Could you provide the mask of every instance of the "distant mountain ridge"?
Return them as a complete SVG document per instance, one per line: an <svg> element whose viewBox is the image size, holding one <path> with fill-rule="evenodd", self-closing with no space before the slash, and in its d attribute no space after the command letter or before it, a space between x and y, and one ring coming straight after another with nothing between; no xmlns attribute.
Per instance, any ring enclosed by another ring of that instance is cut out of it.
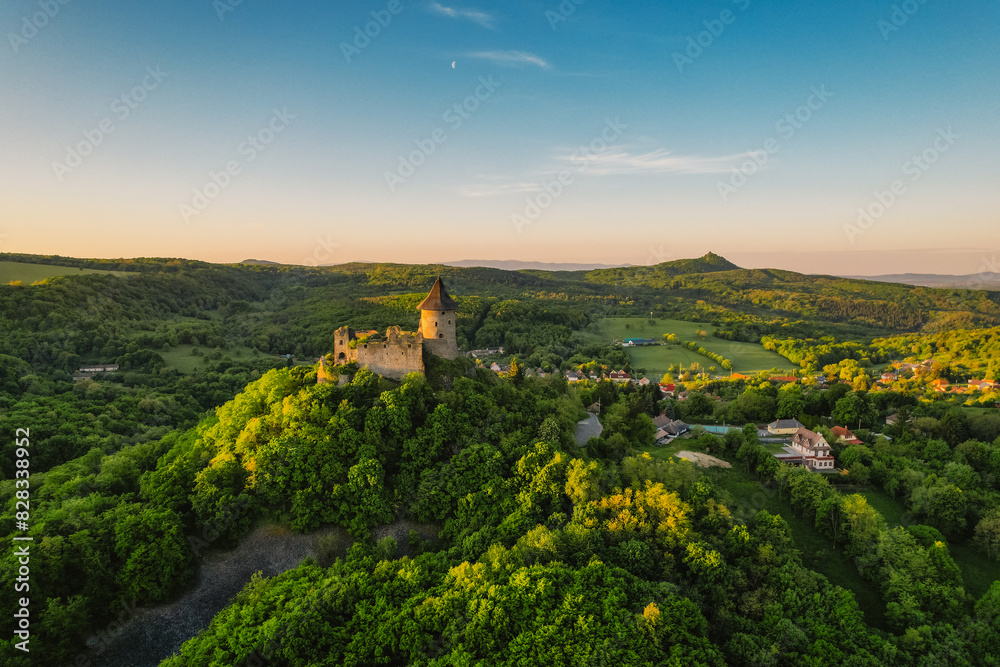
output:
<svg viewBox="0 0 1000 667"><path fill-rule="evenodd" d="M240 264L255 265L272 265L276 266L281 265L279 262L275 262L266 260L251 259L247 259L240 262Z"/></svg>
<svg viewBox="0 0 1000 667"><path fill-rule="evenodd" d="M461 268L467 268L480 267L514 271L522 270L561 271L588 271L598 269L629 267L631 264L572 263L544 262L538 262L515 260L460 260L458 261L442 262L443 265Z"/></svg>
<svg viewBox="0 0 1000 667"><path fill-rule="evenodd" d="M587 280L594 282L606 283L624 279L646 281L683 275L712 273L741 270L739 266L719 255L710 252L700 258L675 260L650 266L631 266L592 270L587 275Z"/></svg>
<svg viewBox="0 0 1000 667"><path fill-rule="evenodd" d="M889 274L873 276L843 276L850 279L897 283L924 287L970 289L1000 289L1000 273L990 272L984 272L979 274L959 275L906 273L902 274Z"/></svg>

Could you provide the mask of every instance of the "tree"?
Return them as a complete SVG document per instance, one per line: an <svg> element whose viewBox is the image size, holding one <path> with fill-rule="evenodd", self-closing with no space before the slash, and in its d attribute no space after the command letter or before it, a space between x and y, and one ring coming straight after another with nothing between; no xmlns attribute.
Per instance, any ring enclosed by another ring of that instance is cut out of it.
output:
<svg viewBox="0 0 1000 667"><path fill-rule="evenodd" d="M786 419L797 418L805 409L805 400L801 385L795 383L787 385L779 391L779 395L776 416L779 419Z"/></svg>
<svg viewBox="0 0 1000 667"><path fill-rule="evenodd" d="M986 555L988 559L995 560L1000 559L1000 509L991 509L984 515L975 528L975 541L977 545Z"/></svg>
<svg viewBox="0 0 1000 667"><path fill-rule="evenodd" d="M683 404L685 417L695 419L709 417L714 413L714 402L705 395L699 392L691 392L686 400Z"/></svg>
<svg viewBox="0 0 1000 667"><path fill-rule="evenodd" d="M571 461L568 468L565 489L566 494L574 504L585 504L597 498L599 494L601 473L600 465L595 461L586 462L578 458Z"/></svg>

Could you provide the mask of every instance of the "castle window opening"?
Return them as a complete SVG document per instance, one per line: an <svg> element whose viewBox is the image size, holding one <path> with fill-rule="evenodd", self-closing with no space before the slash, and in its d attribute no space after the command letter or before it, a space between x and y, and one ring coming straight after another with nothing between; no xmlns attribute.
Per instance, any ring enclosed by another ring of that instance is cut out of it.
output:
<svg viewBox="0 0 1000 667"><path fill-rule="evenodd" d="M439 338L444 338L444 334L442 333L440 333L439 336Z"/></svg>
<svg viewBox="0 0 1000 667"><path fill-rule="evenodd" d="M445 315L446 313L446 311L441 311L441 315Z"/></svg>

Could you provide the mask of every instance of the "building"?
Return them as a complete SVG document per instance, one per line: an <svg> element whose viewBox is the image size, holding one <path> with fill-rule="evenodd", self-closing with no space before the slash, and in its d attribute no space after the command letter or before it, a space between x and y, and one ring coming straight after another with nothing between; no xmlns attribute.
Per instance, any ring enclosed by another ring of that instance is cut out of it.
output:
<svg viewBox="0 0 1000 667"><path fill-rule="evenodd" d="M96 374L103 373L115 373L119 371L119 365L115 364L106 364L102 365L94 365L82 366L72 376L74 380L93 378Z"/></svg>
<svg viewBox="0 0 1000 667"><path fill-rule="evenodd" d="M801 454L805 466L810 469L817 470L832 470L834 466L834 459L830 454L830 446L822 436L803 427L796 432L792 439L791 449Z"/></svg>
<svg viewBox="0 0 1000 667"><path fill-rule="evenodd" d="M430 293L418 307L421 312L421 320L418 332L423 337L425 349L432 355L446 359L456 359L459 355L456 336L457 304L447 293L439 276L431 289Z"/></svg>
<svg viewBox="0 0 1000 667"><path fill-rule="evenodd" d="M612 371L609 375L609 379L614 382L626 382L631 381L632 377L630 374L624 371Z"/></svg>
<svg viewBox="0 0 1000 667"><path fill-rule="evenodd" d="M629 338L624 340L624 346L638 346L655 345L660 342L656 339L634 338Z"/></svg>
<svg viewBox="0 0 1000 667"><path fill-rule="evenodd" d="M851 445L860 444L864 443L854 435L847 427L836 426L831 429L834 436L846 443Z"/></svg>
<svg viewBox="0 0 1000 667"><path fill-rule="evenodd" d="M654 439L658 442L667 439L671 439L689 432L691 428L687 424L680 420L675 420L665 415L661 415L653 419L654 426L658 429Z"/></svg>
<svg viewBox="0 0 1000 667"><path fill-rule="evenodd" d="M384 336L375 331L360 334L347 327L340 327L334 334L333 365L338 366L355 363L388 378L400 380L411 372L425 372L424 353L447 359L456 359L459 355L456 337L457 304L447 293L440 276L435 282L428 295L418 307L421 313L420 327L417 332L402 331L398 326L389 327ZM326 359L321 359L318 379L320 383L333 381L333 374L327 366Z"/></svg>
<svg viewBox="0 0 1000 667"><path fill-rule="evenodd" d="M768 432L772 435L795 435L799 430L804 428L804 425L795 419L782 419L768 424Z"/></svg>

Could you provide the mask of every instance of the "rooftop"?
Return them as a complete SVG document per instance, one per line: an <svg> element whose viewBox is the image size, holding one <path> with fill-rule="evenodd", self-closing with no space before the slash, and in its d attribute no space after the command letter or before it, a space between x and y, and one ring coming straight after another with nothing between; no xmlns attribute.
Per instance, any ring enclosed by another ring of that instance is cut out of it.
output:
<svg viewBox="0 0 1000 667"><path fill-rule="evenodd" d="M427 297L421 303L418 307L419 310L442 311L456 311L458 307L457 303L449 296L440 277L438 277L432 287Z"/></svg>

